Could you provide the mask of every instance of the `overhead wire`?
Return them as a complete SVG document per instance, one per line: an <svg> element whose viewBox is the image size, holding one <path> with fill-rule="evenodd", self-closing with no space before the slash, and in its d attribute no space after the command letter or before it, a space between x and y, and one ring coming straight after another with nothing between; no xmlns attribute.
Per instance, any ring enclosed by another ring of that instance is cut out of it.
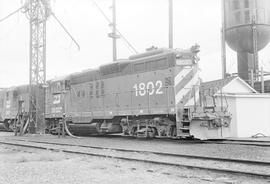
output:
<svg viewBox="0 0 270 184"><path fill-rule="evenodd" d="M51 11L51 8L50 10L50 15L57 21L60 26L68 35L76 45L79 51L80 49L80 45L78 43L70 33L67 29L57 17L54 13L54 12ZM43 6L47 8L48 6L43 0L40 2L44 5Z"/></svg>
<svg viewBox="0 0 270 184"><path fill-rule="evenodd" d="M13 23L15 24L6 29L2 35L1 33L0 40L4 40L10 37L8 36L17 29L14 27L17 27L20 22L20 16L18 16L16 20L17 21Z"/></svg>
<svg viewBox="0 0 270 184"><path fill-rule="evenodd" d="M0 23L7 19L13 15L17 13L25 7L25 5L23 5L23 6L12 12L6 16L1 19L0 18Z"/></svg>
<svg viewBox="0 0 270 184"><path fill-rule="evenodd" d="M119 35L127 44L132 50L136 55L138 52L135 48L127 39L119 30L120 29L116 28L116 31ZM103 16L108 22L110 24L112 24L112 22L101 8L97 3L95 0L91 0L93 3L97 8Z"/></svg>
<svg viewBox="0 0 270 184"><path fill-rule="evenodd" d="M56 16L52 11L51 14L53 17L59 24L62 28L69 36L72 40L77 46L78 50L80 50L80 45L78 43L69 32L66 28Z"/></svg>
<svg viewBox="0 0 270 184"><path fill-rule="evenodd" d="M128 50L132 53L134 52L123 39L124 46L125 45L126 46Z"/></svg>

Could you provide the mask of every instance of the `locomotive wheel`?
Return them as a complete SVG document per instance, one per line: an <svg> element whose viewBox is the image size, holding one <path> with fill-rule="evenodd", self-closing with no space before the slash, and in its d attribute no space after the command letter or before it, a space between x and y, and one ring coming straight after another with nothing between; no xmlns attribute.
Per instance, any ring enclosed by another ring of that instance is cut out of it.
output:
<svg viewBox="0 0 270 184"><path fill-rule="evenodd" d="M11 129L14 133L16 129L14 120L12 120L11 122L10 120L9 127Z"/></svg>
<svg viewBox="0 0 270 184"><path fill-rule="evenodd" d="M6 131L10 131L8 132L14 131L10 128L13 126L9 126L11 125L6 121L4 121L3 126L5 130Z"/></svg>
<svg viewBox="0 0 270 184"><path fill-rule="evenodd" d="M155 128L151 127L152 128L148 128L147 133L147 137L150 138L154 138L155 137L157 132Z"/></svg>
<svg viewBox="0 0 270 184"><path fill-rule="evenodd" d="M155 128L151 127L146 128L148 129L144 128L146 130L143 132L136 132L136 137L139 138L154 138L155 137L157 132Z"/></svg>

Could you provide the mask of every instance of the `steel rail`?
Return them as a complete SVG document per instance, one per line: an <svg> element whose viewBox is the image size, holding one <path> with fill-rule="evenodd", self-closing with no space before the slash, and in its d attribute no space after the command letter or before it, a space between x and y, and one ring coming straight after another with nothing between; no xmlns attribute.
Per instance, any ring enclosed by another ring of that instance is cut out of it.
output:
<svg viewBox="0 0 270 184"><path fill-rule="evenodd" d="M223 141L239 142L248 142L261 143L270 143L270 141L266 140L265 141L261 140L242 140L228 139L224 139Z"/></svg>
<svg viewBox="0 0 270 184"><path fill-rule="evenodd" d="M199 166L189 165L185 164L171 163L164 162L151 160L139 159L126 157L107 155L103 154L91 153L79 151L74 151L65 149L51 148L46 147L42 146L38 146L14 143L8 142L0 141L0 145L1 144L16 146L25 147L38 149L56 151L61 151L65 153L74 154L86 155L91 156L101 157L110 158L128 161L134 161L138 162L149 163L159 165L173 166L178 167L182 167L190 169L197 169L211 171L222 173L234 174L238 174L252 176L263 178L270 178L270 174L262 173L251 172L235 170L225 169L214 168Z"/></svg>
<svg viewBox="0 0 270 184"><path fill-rule="evenodd" d="M79 147L95 149L106 150L112 150L122 152L138 153L147 154L153 154L163 156L180 157L185 158L205 160L218 161L228 162L239 163L250 164L265 165L269 165L270 167L270 161L259 161L239 159L222 158L218 157L212 157L196 155L176 154L172 153L160 152L150 151L134 150L117 148L113 148L96 146L81 145L64 143L51 142L43 141L37 141L16 139L12 139L12 140L28 142L46 144L53 145L68 146Z"/></svg>
<svg viewBox="0 0 270 184"><path fill-rule="evenodd" d="M260 147L270 147L270 141L250 141L246 140L246 141L228 140L223 140L221 141L204 141L204 143L209 144L222 144L237 145L253 146Z"/></svg>
<svg viewBox="0 0 270 184"><path fill-rule="evenodd" d="M161 141L173 143L173 142L177 144L216 144L220 144L237 145L251 146L262 147L270 147L270 141L249 140L237 140L231 139L213 140L184 140L169 138L163 138L157 137L149 141ZM131 136L115 135L104 135L100 136L96 135L92 135L93 137L104 138L117 138L122 139L131 138L135 138ZM78 138L83 138L81 137L80 137ZM255 143L260 143L258 144Z"/></svg>
<svg viewBox="0 0 270 184"><path fill-rule="evenodd" d="M61 143L54 142L38 141L16 139L12 139L12 140L28 142L36 143L53 145L66 146L80 147L93 149L108 150L112 150L122 152L140 153L145 154L153 154L163 156L180 157L185 158L205 160L218 161L228 162L239 163L250 164L265 165L269 165L270 167L270 162L268 161L259 161L239 159L222 158L218 157L212 157L196 155L176 154L172 153L160 152L150 151L134 150L117 148L113 148L96 146L79 145L75 144Z"/></svg>
<svg viewBox="0 0 270 184"><path fill-rule="evenodd" d="M197 143L204 144L219 144L238 145L248 146L263 147L270 147L270 141L249 140L232 140L228 139L216 140L183 140L168 138L156 138L151 140L152 141L162 141L166 142L169 141L170 143L174 143L172 142L179 144L185 143L194 144L199 144ZM92 137L107 138L124 138L122 139L129 138L135 138L131 136L115 135L106 135L98 136L92 135ZM83 137L79 137L77 138L81 138ZM258 143L260 144L255 144Z"/></svg>

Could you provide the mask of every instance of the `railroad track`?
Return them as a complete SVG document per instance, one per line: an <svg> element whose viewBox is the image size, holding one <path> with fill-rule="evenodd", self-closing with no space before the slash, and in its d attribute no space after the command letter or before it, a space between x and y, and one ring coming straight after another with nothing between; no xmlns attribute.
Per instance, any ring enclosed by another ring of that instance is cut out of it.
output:
<svg viewBox="0 0 270 184"><path fill-rule="evenodd" d="M212 140L196 140L192 139L188 140L182 139L162 138L155 138L151 139L146 139L144 140L151 141L164 142L168 142L178 144L222 144L241 145L247 146L266 147L270 147L270 141L251 140L238 140L230 139ZM124 136L120 134L115 135L111 134L112 135L99 135L85 136L88 137L93 137L104 138L125 139L137 139L136 137L130 136Z"/></svg>
<svg viewBox="0 0 270 184"><path fill-rule="evenodd" d="M213 140L188 140L182 139L162 138L155 138L151 139L146 139L144 140L151 141L164 142L168 142L178 144L223 144L240 145L247 146L266 147L270 147L270 141L249 140L235 140L231 139ZM93 135L89 137L95 137L107 139L107 138L122 139L137 139L136 137L130 136L125 136L118 134L116 135L101 135L103 136ZM85 136L88 137L90 136Z"/></svg>
<svg viewBox="0 0 270 184"><path fill-rule="evenodd" d="M167 142L178 144L221 144L240 145L247 146L266 147L270 147L270 141L251 140L235 140L231 139L213 140L183 140L167 138L156 138L151 140L147 139L147 141ZM103 136L98 135L84 136L82 137L95 137L107 139L107 138L120 139L137 139L137 138L130 136L125 136L118 134L116 135L101 135Z"/></svg>
<svg viewBox="0 0 270 184"><path fill-rule="evenodd" d="M270 141L261 141L255 140L257 141L249 140L224 140L220 141L216 140L217 141L204 141L204 143L213 144L223 144L240 145L249 146L266 147L270 147Z"/></svg>
<svg viewBox="0 0 270 184"><path fill-rule="evenodd" d="M75 154L87 155L92 156L112 158L121 160L141 162L162 165L167 166L186 167L184 168L197 169L211 171L222 173L236 174L241 175L247 175L257 177L270 178L270 162L254 161L249 160L233 159L226 158L212 157L193 155L185 155L166 153L133 150L123 149L116 149L103 147L91 146L79 145L62 143L39 141L34 141L16 140L1 140L0 144L3 144L17 146L21 146L31 148L56 151L61 151L66 153Z"/></svg>

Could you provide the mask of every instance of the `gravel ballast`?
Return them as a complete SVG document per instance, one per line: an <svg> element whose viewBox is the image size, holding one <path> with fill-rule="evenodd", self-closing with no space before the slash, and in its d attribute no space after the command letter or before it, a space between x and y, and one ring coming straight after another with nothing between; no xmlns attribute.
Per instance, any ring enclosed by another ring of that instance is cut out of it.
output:
<svg viewBox="0 0 270 184"><path fill-rule="evenodd" d="M180 154L197 155L202 156L217 157L233 159L239 159L270 162L270 147L262 147L242 145L222 144L185 143L180 141L168 141L149 140L128 138L110 137L84 137L80 139L71 138L71 137L60 138L60 140L57 136L47 135L26 135L22 137L16 137L11 134L3 133L1 137L0 133L0 140L11 139L29 140L40 141L44 141L60 143L81 145L88 146L95 146L99 147L112 148L129 149L141 151L160 152L167 153Z"/></svg>
<svg viewBox="0 0 270 184"><path fill-rule="evenodd" d="M55 152L38 150L34 149L17 147L13 146L0 145L0 168L1 172L0 179L0 184L34 184L38 183L45 184L85 184L89 183L97 184L110 183L114 184L122 183L133 184L141 183L148 184L152 183L159 184L170 183L174 184L185 183L199 184L218 183L267 183L269 180L259 179L255 179L250 177L238 176L234 176L222 174L218 174L197 170L193 170L181 168L156 166L156 165L123 161L115 159L66 154L61 152Z"/></svg>

